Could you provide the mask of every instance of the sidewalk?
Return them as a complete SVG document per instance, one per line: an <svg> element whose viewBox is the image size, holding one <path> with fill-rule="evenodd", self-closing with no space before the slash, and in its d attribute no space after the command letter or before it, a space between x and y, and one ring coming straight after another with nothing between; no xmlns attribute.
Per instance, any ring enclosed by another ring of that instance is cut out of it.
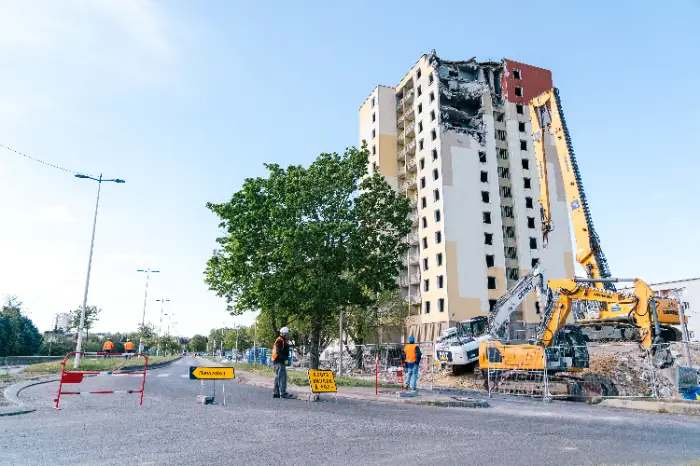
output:
<svg viewBox="0 0 700 466"><path fill-rule="evenodd" d="M415 405L449 407L489 407L488 403L484 400L469 397L444 395L420 390L417 397L400 397L396 394L399 389L380 388L378 396L373 387L343 387L339 386L337 394L329 393L321 394L320 399L328 400L333 398L352 400L411 404ZM272 392L273 388L273 378L253 373L237 370L236 375L237 382L257 387L268 389ZM309 386L303 386L289 385L290 392L296 394L299 399L309 401L319 401L319 396L312 393Z"/></svg>

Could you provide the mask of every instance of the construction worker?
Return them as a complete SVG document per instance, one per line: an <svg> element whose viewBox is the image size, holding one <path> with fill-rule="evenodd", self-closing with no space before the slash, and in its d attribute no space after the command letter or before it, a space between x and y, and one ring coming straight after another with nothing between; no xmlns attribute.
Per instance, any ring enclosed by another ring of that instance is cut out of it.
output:
<svg viewBox="0 0 700 466"><path fill-rule="evenodd" d="M114 349L114 345L112 341L111 337L110 337L104 342L102 351L106 353L111 353ZM107 358L108 354L105 354L104 358Z"/></svg>
<svg viewBox="0 0 700 466"><path fill-rule="evenodd" d="M273 398L293 398L294 396L286 392L287 384L287 378L286 367L289 363L289 357L290 353L288 341L289 331L287 327L280 328L280 335L275 341L273 346L272 357L275 377L274 379Z"/></svg>
<svg viewBox="0 0 700 466"><path fill-rule="evenodd" d="M419 366L422 355L420 348L416 345L414 336L410 336L408 340L408 344L405 345L403 357L405 364L407 377L406 380L406 389L412 388L415 392L419 373Z"/></svg>
<svg viewBox="0 0 700 466"><path fill-rule="evenodd" d="M128 360L131 354L134 350L134 346L133 342L129 339L127 337L127 341L124 344L124 350L126 354L125 357Z"/></svg>

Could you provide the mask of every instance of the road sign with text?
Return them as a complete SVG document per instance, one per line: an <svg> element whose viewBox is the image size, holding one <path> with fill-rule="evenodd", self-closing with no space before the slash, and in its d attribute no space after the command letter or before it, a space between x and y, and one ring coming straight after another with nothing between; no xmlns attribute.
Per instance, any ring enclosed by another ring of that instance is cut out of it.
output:
<svg viewBox="0 0 700 466"><path fill-rule="evenodd" d="M189 379L210 379L214 380L221 379L231 379L235 378L234 367L201 367L191 366L189 372Z"/></svg>
<svg viewBox="0 0 700 466"><path fill-rule="evenodd" d="M337 389L332 370L308 370L308 375L312 393L326 393L337 392Z"/></svg>

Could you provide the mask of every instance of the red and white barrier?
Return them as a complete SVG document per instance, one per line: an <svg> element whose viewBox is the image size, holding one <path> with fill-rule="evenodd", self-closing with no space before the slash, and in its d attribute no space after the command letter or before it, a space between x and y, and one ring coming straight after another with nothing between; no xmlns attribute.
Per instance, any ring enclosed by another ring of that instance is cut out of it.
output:
<svg viewBox="0 0 700 466"><path fill-rule="evenodd" d="M95 395L100 395L121 393L125 393L129 394L136 393L140 394L139 406L142 406L144 393L148 361L148 357L144 354L140 353L118 353L96 352L72 352L67 354L61 363L62 368L57 397L54 401L56 403L55 408L60 411L59 404L61 395L84 395L88 394ZM144 367L142 371L122 371L118 370L114 371L66 371L66 364L69 357L76 354L85 355L136 356L140 356L144 358ZM62 391L63 384L78 384L82 382L85 375L93 375L97 376L104 375L128 375L130 374L142 374L141 388L137 390L103 390L82 392L80 391Z"/></svg>

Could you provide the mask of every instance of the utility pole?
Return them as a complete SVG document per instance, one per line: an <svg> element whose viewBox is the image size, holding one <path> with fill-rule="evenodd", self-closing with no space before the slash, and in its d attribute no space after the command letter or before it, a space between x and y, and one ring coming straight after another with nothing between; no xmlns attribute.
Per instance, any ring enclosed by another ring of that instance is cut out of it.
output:
<svg viewBox="0 0 700 466"><path fill-rule="evenodd" d="M156 301L161 303L160 317L158 333L158 335L157 356L159 356L160 346L160 338L162 335L162 321L163 317L164 305L165 302L169 302L171 300L162 298L161 299L157 299Z"/></svg>
<svg viewBox="0 0 700 466"><path fill-rule="evenodd" d="M145 269L138 269L137 272L144 273L146 274L145 290L144 303L142 315L142 319L141 326L143 327L145 324L145 316L147 305L148 287L151 273L160 273L160 270L152 270L149 268ZM144 348L142 335L140 335L139 342L139 353L142 353Z"/></svg>

